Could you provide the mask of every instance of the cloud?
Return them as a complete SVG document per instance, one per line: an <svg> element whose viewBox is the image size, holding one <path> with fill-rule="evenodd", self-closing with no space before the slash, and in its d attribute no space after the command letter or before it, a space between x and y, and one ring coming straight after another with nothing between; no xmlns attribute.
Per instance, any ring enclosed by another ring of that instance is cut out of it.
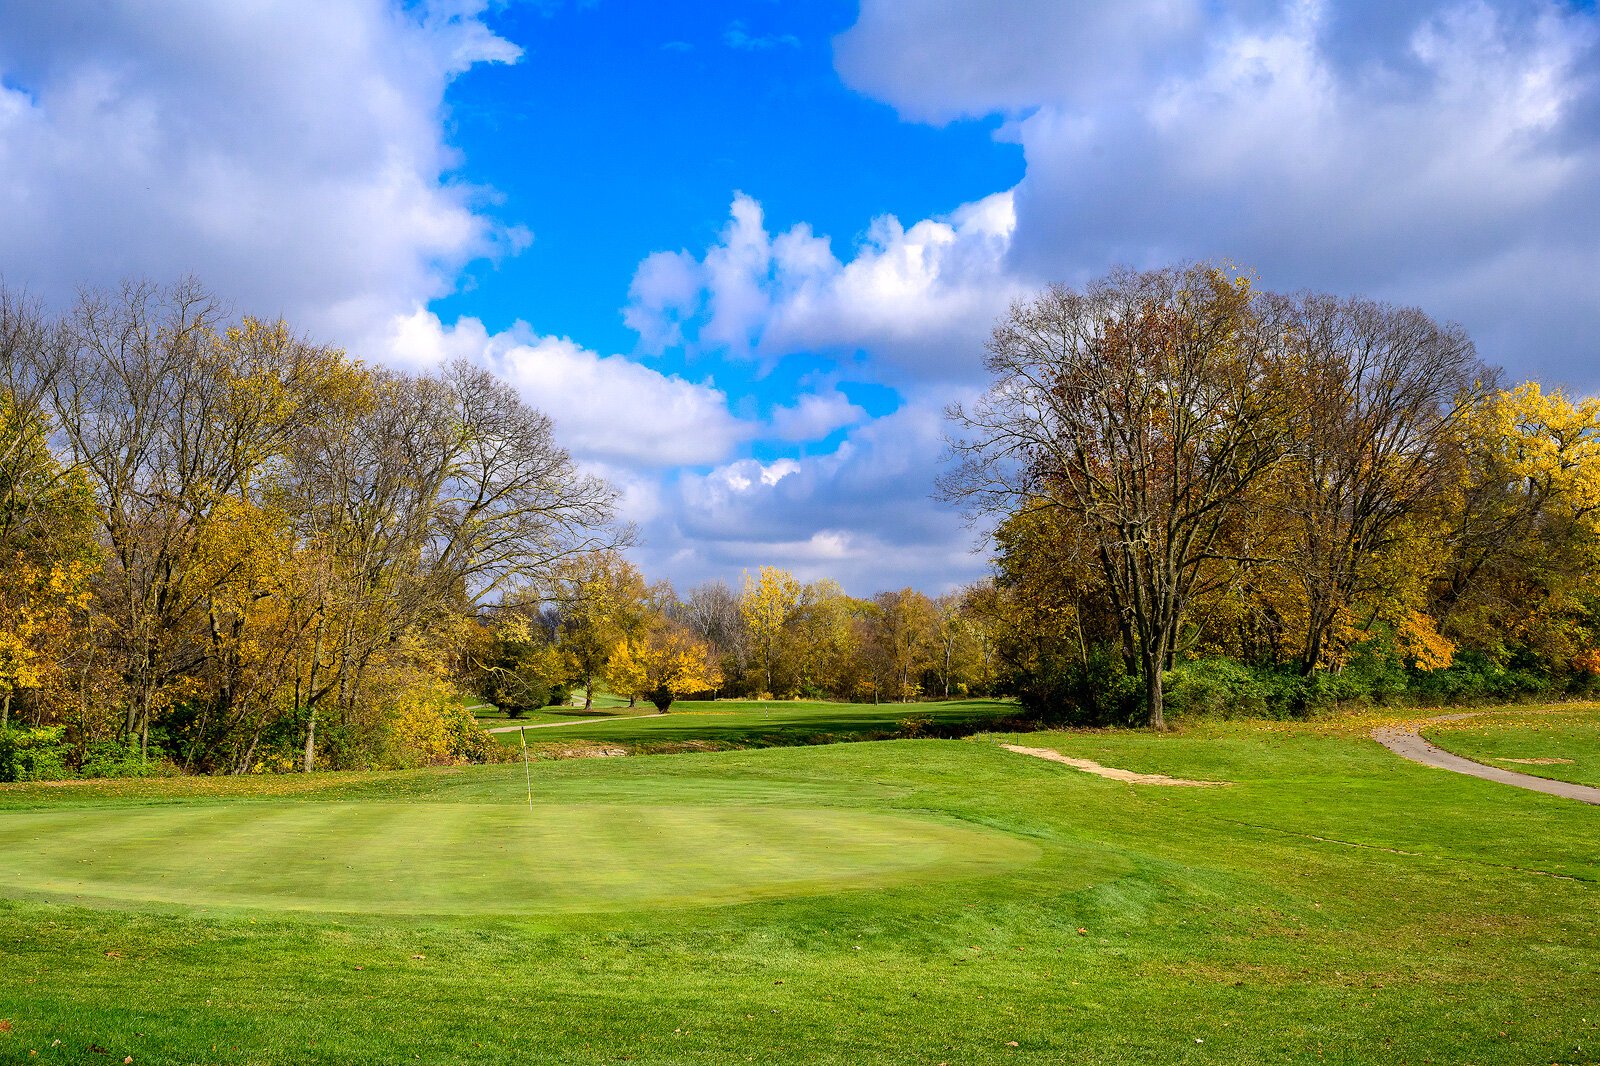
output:
<svg viewBox="0 0 1600 1066"><path fill-rule="evenodd" d="M1490 361L1586 387L1600 385L1591 339L1600 332L1600 304L1592 299L1592 280L1600 273L1600 18L1589 8L1540 2L1332 3L1240 3L1201 18L1188 3L1126 5L1074 21L1059 4L946 0L939 17L910 19L898 5L866 0L858 24L836 41L836 64L847 81L922 121L998 112L1026 153L1026 176L1013 192L1016 226L1008 261L1019 276L1082 281L1119 262L1143 266L1187 258L1227 257L1259 269L1268 286L1325 288L1411 303L1467 326Z"/></svg>
<svg viewBox="0 0 1600 1066"><path fill-rule="evenodd" d="M835 65L847 85L895 106L905 118L938 124L959 118L1031 109L1051 100L1091 103L1144 83L1196 49L1202 34L1203 0L1123 0L1108 4L1068 4L1050 0L929 0L913 5L890 0L862 0L857 24L835 39Z"/></svg>
<svg viewBox="0 0 1600 1066"><path fill-rule="evenodd" d="M368 0L327 0L310 19L302 5L289 2L178 4L157 17L137 0L93 5L0 4L0 271L9 283L64 305L78 284L105 285L132 274L165 280L193 272L247 311L285 315L324 338L362 341L389 320L451 290L460 268L473 258L515 253L530 239L526 229L497 226L478 210L484 192L451 177L459 161L442 138L442 105L447 83L475 64L516 62L520 49L492 33L479 18L487 0L421 3L396 10Z"/></svg>
<svg viewBox="0 0 1600 1066"><path fill-rule="evenodd" d="M937 396L918 397L898 411L854 428L836 448L826 454L764 463L744 458L701 472L682 472L666 490L665 503L654 520L643 524L645 543L638 553L646 568L671 573L680 586L714 577L731 578L743 569L765 564L784 566L806 580L832 576L857 595L912 584L937 592L973 579L983 571L983 561L969 550L974 536L953 509L932 499L932 485L943 451L943 424Z"/></svg>
<svg viewBox="0 0 1600 1066"><path fill-rule="evenodd" d="M776 408L770 420L770 435L784 441L809 441L821 439L840 429L866 421L868 413L835 389L804 394L793 405Z"/></svg>
<svg viewBox="0 0 1600 1066"><path fill-rule="evenodd" d="M446 328L432 312L419 311L400 320L385 347L410 367L429 367L454 358L464 358L488 367L517 387L524 399L555 418L557 439L581 461L642 470L720 463L757 432L757 425L739 420L730 412L726 394L711 386L664 374L619 355L602 356L564 337L539 336L524 323L491 335L479 320L468 317Z"/></svg>
<svg viewBox="0 0 1600 1066"><path fill-rule="evenodd" d="M722 36L723 43L730 48L743 51L767 51L778 47L797 48L801 45L800 39L791 34L770 34L752 35L743 21L735 20L727 27Z"/></svg>
<svg viewBox="0 0 1600 1066"><path fill-rule="evenodd" d="M892 215L875 218L847 261L835 257L830 241L802 222L775 236L768 232L760 203L737 193L719 241L698 257L687 251L657 253L644 260L635 275L623 318L638 334L644 351L683 343L740 357L773 358L797 352L868 350L921 378L970 377L979 369L983 344L998 314L1030 287L1006 265L1017 222L1010 193L1002 192L961 207L947 216L917 221L908 228Z"/></svg>

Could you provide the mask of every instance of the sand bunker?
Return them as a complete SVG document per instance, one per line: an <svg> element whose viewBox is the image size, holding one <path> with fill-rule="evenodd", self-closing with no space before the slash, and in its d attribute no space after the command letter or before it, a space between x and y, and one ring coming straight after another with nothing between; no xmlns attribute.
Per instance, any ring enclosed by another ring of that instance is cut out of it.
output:
<svg viewBox="0 0 1600 1066"><path fill-rule="evenodd" d="M1058 763L1114 780L1132 783L1173 786L1200 787L1227 787L1231 782L1194 780L1175 778L1157 774L1145 774L1104 766L1091 760L1068 757L1054 750L1007 744L1001 744L1004 749Z"/></svg>
<svg viewBox="0 0 1600 1066"><path fill-rule="evenodd" d="M1495 762L1529 765L1549 765L1572 764L1574 760L1563 758L1494 758Z"/></svg>

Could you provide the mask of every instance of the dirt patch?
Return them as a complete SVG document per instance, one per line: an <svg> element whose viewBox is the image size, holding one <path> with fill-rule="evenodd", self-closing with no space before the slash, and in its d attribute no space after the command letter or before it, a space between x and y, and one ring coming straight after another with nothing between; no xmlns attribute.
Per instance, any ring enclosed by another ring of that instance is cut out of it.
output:
<svg viewBox="0 0 1600 1066"><path fill-rule="evenodd" d="M1572 764L1575 760L1563 758L1540 757L1542 758L1494 758L1495 762L1525 765L1555 765Z"/></svg>
<svg viewBox="0 0 1600 1066"><path fill-rule="evenodd" d="M1174 778L1157 774L1143 774L1121 769L1104 766L1091 760L1068 757L1054 750L1028 747L1010 744L999 745L1006 750L1058 763L1113 780L1133 783L1172 786L1199 787L1224 787L1233 783L1222 781L1204 781Z"/></svg>

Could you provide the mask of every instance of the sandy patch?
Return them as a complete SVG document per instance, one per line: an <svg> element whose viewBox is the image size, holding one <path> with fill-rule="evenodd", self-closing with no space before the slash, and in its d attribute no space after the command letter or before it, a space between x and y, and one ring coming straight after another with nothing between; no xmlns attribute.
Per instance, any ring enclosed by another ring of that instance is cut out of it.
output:
<svg viewBox="0 0 1600 1066"><path fill-rule="evenodd" d="M1134 783L1171 786L1202 787L1219 787L1231 785L1231 782L1181 779L1157 774L1143 774L1121 769L1104 766L1091 760L1068 757L1054 750L1028 747L1010 744L999 745L1006 750L1058 763L1113 780Z"/></svg>

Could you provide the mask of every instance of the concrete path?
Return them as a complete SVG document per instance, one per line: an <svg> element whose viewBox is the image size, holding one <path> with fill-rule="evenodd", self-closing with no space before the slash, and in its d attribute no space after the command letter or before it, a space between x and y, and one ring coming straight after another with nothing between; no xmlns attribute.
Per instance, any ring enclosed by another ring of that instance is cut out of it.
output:
<svg viewBox="0 0 1600 1066"><path fill-rule="evenodd" d="M1428 742L1419 735L1416 728L1385 728L1372 731L1373 739L1402 757L1418 763L1496 782L1600 806L1600 787L1591 786L1544 778L1486 765L1446 751ZM1451 721L1477 716L1473 714L1455 714L1432 718L1429 722Z"/></svg>
<svg viewBox="0 0 1600 1066"><path fill-rule="evenodd" d="M547 728L585 724L604 721L619 721L650 717L662 716L669 712L655 711L645 714L622 716L608 716L578 719L571 721L565 721L520 725L513 725L488 729L488 733L503 733L516 732L520 729L532 729Z"/></svg>

